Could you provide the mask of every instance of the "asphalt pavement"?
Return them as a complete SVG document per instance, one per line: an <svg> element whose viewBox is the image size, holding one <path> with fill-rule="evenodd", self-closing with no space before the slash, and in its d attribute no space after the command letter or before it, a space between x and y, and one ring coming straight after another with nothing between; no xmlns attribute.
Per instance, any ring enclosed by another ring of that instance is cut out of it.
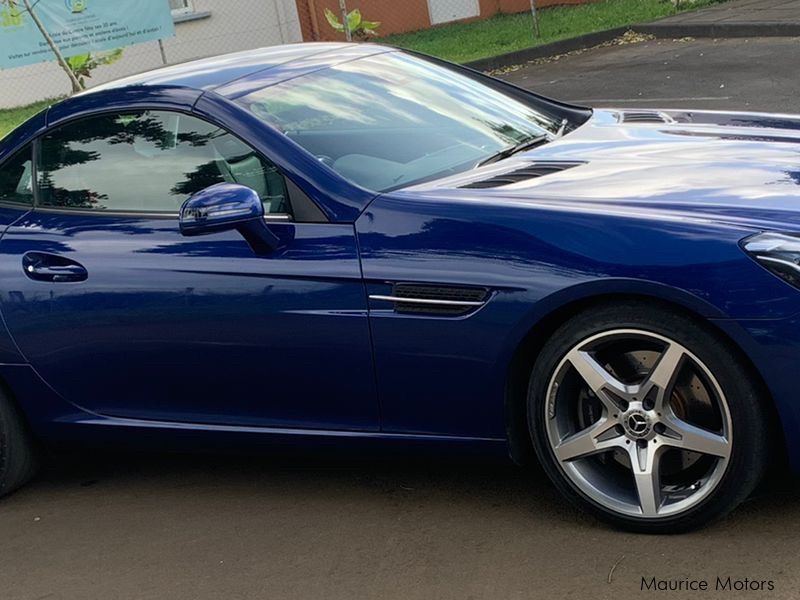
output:
<svg viewBox="0 0 800 600"><path fill-rule="evenodd" d="M729 37L800 35L800 0L730 0L698 10L681 12L648 24L644 27L637 26L637 30L650 32L662 37L694 35L700 37Z"/></svg>
<svg viewBox="0 0 800 600"><path fill-rule="evenodd" d="M346 458L263 458L109 455L95 452L51 459L42 475L22 491L0 502L0 600L69 599L394 599L585 599L657 597L682 598L798 598L800 588L800 485L789 479L770 486L723 521L703 531L681 536L646 536L616 532L566 505L537 467L521 468L495 464L433 460L412 463L392 457L361 462ZM775 38L758 40L655 41L600 49L507 73L508 79L555 97L602 106L688 107L799 112L798 39ZM708 581L710 591L668 592L641 591L643 580ZM719 576L725 589L715 590Z"/></svg>
<svg viewBox="0 0 800 600"><path fill-rule="evenodd" d="M750 592L740 597L796 598L800 584L800 488L792 483L764 491L720 524L690 535L659 537L619 533L566 506L537 467L521 468L493 464L449 463L434 460L411 464L388 458L363 463L345 459L248 458L193 456L75 456L53 462L36 482L0 503L0 597L4 600L63 599L187 599L480 599L637 598L657 593L641 590L642 578L708 580L773 582L773 593ZM731 597L730 592L705 592L704 597ZM665 594L677 598L695 597L691 594Z"/></svg>
<svg viewBox="0 0 800 600"><path fill-rule="evenodd" d="M721 110L737 110L800 113L800 80L797 76L797 66L800 62L800 38L770 38L653 40L640 43L613 45L565 56L558 59L520 67L501 76L509 81L547 96L593 106L610 107L699 108Z"/></svg>

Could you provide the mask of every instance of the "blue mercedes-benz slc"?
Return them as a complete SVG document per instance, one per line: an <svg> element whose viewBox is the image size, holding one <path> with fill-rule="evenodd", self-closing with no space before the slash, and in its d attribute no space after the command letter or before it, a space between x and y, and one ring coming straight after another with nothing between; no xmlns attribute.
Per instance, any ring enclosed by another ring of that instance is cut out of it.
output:
<svg viewBox="0 0 800 600"><path fill-rule="evenodd" d="M301 44L222 56L128 78L54 105L10 134L0 145L0 493L12 492L33 475L39 445L248 451L277 444L504 454L521 463L536 455L559 490L574 503L619 527L651 532L685 531L728 513L751 493L768 467L784 461L800 469L800 405L795 377L800 357L800 117L703 111L597 110L555 102L462 67L379 45Z"/></svg>

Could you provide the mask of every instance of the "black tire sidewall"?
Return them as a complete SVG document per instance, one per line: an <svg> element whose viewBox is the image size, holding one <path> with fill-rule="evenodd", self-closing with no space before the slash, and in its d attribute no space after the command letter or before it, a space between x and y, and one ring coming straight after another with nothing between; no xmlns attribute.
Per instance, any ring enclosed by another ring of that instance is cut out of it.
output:
<svg viewBox="0 0 800 600"><path fill-rule="evenodd" d="M37 454L32 437L27 430L27 426L21 414L5 390L0 387L0 497L7 495L15 491L32 478L36 471L38 466Z"/></svg>

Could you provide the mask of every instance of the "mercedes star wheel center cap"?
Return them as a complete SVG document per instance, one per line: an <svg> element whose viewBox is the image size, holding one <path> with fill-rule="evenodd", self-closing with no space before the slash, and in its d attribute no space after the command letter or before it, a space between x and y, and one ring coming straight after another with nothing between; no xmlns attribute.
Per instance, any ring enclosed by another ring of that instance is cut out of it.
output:
<svg viewBox="0 0 800 600"><path fill-rule="evenodd" d="M650 432L651 428L650 420L645 413L636 411L631 413L625 418L624 423L626 429L630 435L636 438L641 438L646 436Z"/></svg>

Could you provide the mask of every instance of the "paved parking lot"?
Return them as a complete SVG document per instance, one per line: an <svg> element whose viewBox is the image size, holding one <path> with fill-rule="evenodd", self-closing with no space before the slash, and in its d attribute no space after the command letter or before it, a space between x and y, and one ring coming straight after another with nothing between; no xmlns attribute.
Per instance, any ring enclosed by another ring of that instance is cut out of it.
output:
<svg viewBox="0 0 800 600"><path fill-rule="evenodd" d="M680 108L690 107L723 110L743 110L800 113L800 82L794 65L800 64L800 38L716 39L675 40L654 40L641 43L601 48L542 64L534 65L503 75L507 80L555 98L597 106Z"/></svg>
<svg viewBox="0 0 800 600"><path fill-rule="evenodd" d="M650 594L640 592L641 577L774 580L777 592L765 597L796 598L800 583L800 488L788 485L753 499L725 521L705 531L684 536L656 537L618 533L565 506L538 469L439 462L403 464L391 459L359 464L346 460L253 459L186 457L76 456L50 466L43 478L0 504L0 599L285 599L481 599L634 598Z"/></svg>
<svg viewBox="0 0 800 600"><path fill-rule="evenodd" d="M427 461L410 464L393 459L366 462L338 459L179 457L93 454L63 457L51 462L38 481L0 503L0 599L152 599L325 598L477 599L691 597L797 598L800 585L800 484L787 480L764 491L723 522L699 533L672 537L640 536L615 532L564 505L538 468ZM507 74L510 79L560 98L617 106L679 106L800 112L800 82L796 76L800 45L796 39L657 42L601 49ZM774 581L775 592L641 593L641 577L708 579L713 587L717 579Z"/></svg>

